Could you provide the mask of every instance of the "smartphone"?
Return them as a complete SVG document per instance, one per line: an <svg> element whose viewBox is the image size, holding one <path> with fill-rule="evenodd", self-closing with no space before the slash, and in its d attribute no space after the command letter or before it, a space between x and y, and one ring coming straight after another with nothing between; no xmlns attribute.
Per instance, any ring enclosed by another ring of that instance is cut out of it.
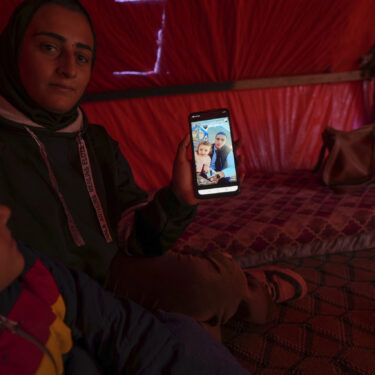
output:
<svg viewBox="0 0 375 375"><path fill-rule="evenodd" d="M194 189L196 197L201 199L208 198L221 197L237 195L240 189L236 163L234 156L235 154L230 117L228 109L223 108L194 113L189 114L189 124L192 146L193 175Z"/></svg>

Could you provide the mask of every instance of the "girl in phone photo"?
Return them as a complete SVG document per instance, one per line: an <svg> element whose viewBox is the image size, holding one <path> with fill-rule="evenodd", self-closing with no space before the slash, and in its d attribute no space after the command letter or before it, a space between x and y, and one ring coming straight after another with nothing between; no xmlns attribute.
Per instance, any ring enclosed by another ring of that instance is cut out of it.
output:
<svg viewBox="0 0 375 375"><path fill-rule="evenodd" d="M209 168L211 163L211 158L209 155L212 146L210 142L209 142L205 140L199 143L196 149L195 154L195 159L196 171L197 173L201 173L205 175L209 172Z"/></svg>

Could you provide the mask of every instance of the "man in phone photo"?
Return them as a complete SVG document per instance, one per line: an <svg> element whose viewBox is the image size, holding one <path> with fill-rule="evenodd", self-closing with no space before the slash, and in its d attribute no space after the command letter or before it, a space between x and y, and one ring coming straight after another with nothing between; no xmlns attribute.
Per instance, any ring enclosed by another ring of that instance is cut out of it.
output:
<svg viewBox="0 0 375 375"><path fill-rule="evenodd" d="M210 168L214 171L213 176L209 179L215 183L224 183L229 182L231 176L235 176L236 175L233 150L232 147L227 144L227 136L225 132L221 131L215 135L215 139L210 153L211 159L211 163Z"/></svg>

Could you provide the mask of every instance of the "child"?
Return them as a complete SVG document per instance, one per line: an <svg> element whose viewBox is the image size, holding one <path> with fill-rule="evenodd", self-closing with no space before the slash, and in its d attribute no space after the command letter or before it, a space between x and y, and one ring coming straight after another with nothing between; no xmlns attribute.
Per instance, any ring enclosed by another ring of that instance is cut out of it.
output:
<svg viewBox="0 0 375 375"><path fill-rule="evenodd" d="M206 174L209 172L209 168L211 163L211 158L209 155L211 148L212 147L210 142L206 141L201 141L198 145L196 152L195 158L196 170L197 173L202 173Z"/></svg>
<svg viewBox="0 0 375 375"><path fill-rule="evenodd" d="M118 300L83 273L69 270L62 265L39 254L13 239L7 225L11 210L0 204L0 374L28 375L37 374L88 374L92 375L109 374L148 374L153 375L166 374L186 375L197 374L245 375L249 373L239 365L226 348L215 340L193 320L180 314L159 312L155 315L129 300Z"/></svg>

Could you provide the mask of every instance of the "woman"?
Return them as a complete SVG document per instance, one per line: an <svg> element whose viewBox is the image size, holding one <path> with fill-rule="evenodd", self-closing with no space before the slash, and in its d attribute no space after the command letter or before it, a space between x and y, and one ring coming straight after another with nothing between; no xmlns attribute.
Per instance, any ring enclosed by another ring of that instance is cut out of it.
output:
<svg viewBox="0 0 375 375"><path fill-rule="evenodd" d="M197 201L193 195L190 165L186 155L188 137L181 142L177 153L171 186L160 190L151 202L147 203L147 194L135 185L129 165L115 143L101 126L89 124L78 104L89 81L96 54L95 36L88 14L76 0L27 0L16 9L0 38L0 194L2 202L11 208L13 215L9 225L15 237L70 267L84 271L102 283L106 282L117 294L130 297L143 305L187 314L194 318L220 340L220 325L236 313L239 307L251 321L265 320L273 305L264 272L256 273L263 281L259 283L249 276L253 286L250 294L246 276L234 261L220 253L193 255L167 253L159 257L173 244L193 218ZM284 298L296 297L290 283L282 283L280 277L283 273L274 274L272 288L284 288ZM295 274L289 274L303 287L303 280Z"/></svg>

